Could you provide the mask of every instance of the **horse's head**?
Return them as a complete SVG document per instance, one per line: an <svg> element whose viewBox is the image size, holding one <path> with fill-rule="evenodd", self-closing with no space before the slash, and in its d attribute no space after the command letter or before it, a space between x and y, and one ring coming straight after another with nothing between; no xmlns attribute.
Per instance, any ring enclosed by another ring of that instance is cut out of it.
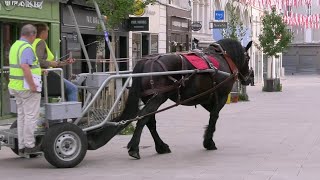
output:
<svg viewBox="0 0 320 180"><path fill-rule="evenodd" d="M249 62L250 58L248 51L252 45L252 41L249 42L246 47L243 47L239 41L231 39L222 39L217 42L223 49L231 58L234 63L237 67L239 71L239 79L242 85L248 85L248 80L250 76Z"/></svg>
<svg viewBox="0 0 320 180"><path fill-rule="evenodd" d="M250 74L252 73L250 69L249 68L249 64L250 58L248 50L250 49L252 45L252 41L250 41L247 45L246 47L243 47L244 51L244 62L241 69L239 69L239 78L241 82L242 85L249 85L250 83Z"/></svg>

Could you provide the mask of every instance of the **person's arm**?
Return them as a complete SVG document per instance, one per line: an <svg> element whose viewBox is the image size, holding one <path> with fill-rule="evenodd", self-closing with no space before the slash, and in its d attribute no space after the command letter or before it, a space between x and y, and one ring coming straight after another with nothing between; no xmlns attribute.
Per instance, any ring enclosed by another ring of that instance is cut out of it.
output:
<svg viewBox="0 0 320 180"><path fill-rule="evenodd" d="M24 49L21 55L20 60L20 66L24 74L24 77L30 88L30 89L32 92L36 92L36 86L33 80L33 79L30 67L33 63L35 60L35 56L31 48L27 48L25 49Z"/></svg>
<svg viewBox="0 0 320 180"><path fill-rule="evenodd" d="M65 66L71 64L72 64L76 61L75 60L74 58L69 58L63 61L59 61L58 64L59 67Z"/></svg>
<svg viewBox="0 0 320 180"><path fill-rule="evenodd" d="M38 58L40 65L40 67L45 69L51 67L57 67L57 62L53 61L47 61L47 56L46 45L44 40L41 40L37 45L36 50L36 54Z"/></svg>
<svg viewBox="0 0 320 180"><path fill-rule="evenodd" d="M38 91L37 90L36 86L33 80L32 74L30 69L30 65L28 64L20 64L20 65L22 69L24 74L24 78L25 78L29 86L31 91L34 92Z"/></svg>

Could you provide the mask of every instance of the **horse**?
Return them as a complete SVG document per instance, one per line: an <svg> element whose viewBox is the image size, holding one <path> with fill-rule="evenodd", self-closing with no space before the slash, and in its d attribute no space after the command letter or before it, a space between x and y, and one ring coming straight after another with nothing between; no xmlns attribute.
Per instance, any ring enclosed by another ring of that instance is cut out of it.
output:
<svg viewBox="0 0 320 180"><path fill-rule="evenodd" d="M156 152L160 154L171 153L169 146L161 139L157 131L154 111L155 113L161 105L169 99L177 103L188 106L200 105L210 113L209 123L207 126L204 134L203 147L208 150L216 150L217 148L213 139L213 135L216 129L216 123L219 117L219 113L226 103L228 96L232 89L233 85L238 78L243 85L248 85L249 74L250 76L248 51L253 43L249 42L247 46L243 47L239 41L231 39L222 39L217 42L224 51L220 53L216 46L211 45L202 52L206 55L213 57L219 62L219 66L218 70L232 74L228 79L224 74L201 73L197 73L190 75L172 75L139 77L133 78L132 85L129 90L128 98L123 111L119 117L110 121L117 121L126 120L136 118L138 119L134 133L127 146L129 155L134 158L140 159L139 146L142 130L146 124L154 140ZM167 54L159 56L154 56L138 62L134 68L132 73L142 73L155 72L187 70L195 69L190 62L186 61L182 56L177 54ZM94 150L104 145L116 134L132 121L127 121L125 125L117 127L106 126L100 129L87 132L89 150ZM139 106L140 99L144 103L144 107L140 111ZM209 92L200 96L198 95L209 90Z"/></svg>

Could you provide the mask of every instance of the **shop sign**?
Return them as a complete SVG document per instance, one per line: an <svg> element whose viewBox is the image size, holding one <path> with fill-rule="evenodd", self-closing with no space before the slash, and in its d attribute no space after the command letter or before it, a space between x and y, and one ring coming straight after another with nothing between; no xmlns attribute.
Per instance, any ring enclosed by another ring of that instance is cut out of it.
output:
<svg viewBox="0 0 320 180"><path fill-rule="evenodd" d="M210 22L210 29L222 29L227 28L227 22Z"/></svg>
<svg viewBox="0 0 320 180"><path fill-rule="evenodd" d="M87 10L76 7L74 7L73 10L77 20L78 25L81 27L87 27L91 28L96 29L99 24L99 20L96 12L92 10ZM70 14L68 8L65 6L64 5L61 9L62 13L62 18L61 20L64 26L67 25L67 26L74 25L73 19L70 16Z"/></svg>
<svg viewBox="0 0 320 180"><path fill-rule="evenodd" d="M172 26L180 27L184 28L188 28L188 23L186 22L172 21Z"/></svg>
<svg viewBox="0 0 320 180"><path fill-rule="evenodd" d="M172 17L171 26L172 30L183 31L189 31L189 20L187 19L175 17Z"/></svg>
<svg viewBox="0 0 320 180"><path fill-rule="evenodd" d="M149 17L130 17L128 20L128 31L149 31Z"/></svg>
<svg viewBox="0 0 320 180"><path fill-rule="evenodd" d="M136 10L133 14L136 16L141 16L145 13L145 9L143 7L142 9L143 3L141 0L136 0L135 3L135 5L134 5L136 9Z"/></svg>
<svg viewBox="0 0 320 180"><path fill-rule="evenodd" d="M1 5L5 10L9 11L12 10L17 7L26 8L38 9L42 9L44 1L43 0L41 1L22 0L5 0L0 3L0 11L1 9Z"/></svg>
<svg viewBox="0 0 320 180"><path fill-rule="evenodd" d="M193 23L192 21L191 28L193 31L197 31L201 30L202 26L201 22L199 21L194 21Z"/></svg>

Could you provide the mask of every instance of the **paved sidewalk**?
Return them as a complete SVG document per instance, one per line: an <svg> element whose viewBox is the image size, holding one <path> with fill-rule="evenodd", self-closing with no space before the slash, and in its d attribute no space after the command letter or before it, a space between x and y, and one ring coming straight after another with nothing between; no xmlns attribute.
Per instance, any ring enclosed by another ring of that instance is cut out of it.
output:
<svg viewBox="0 0 320 180"><path fill-rule="evenodd" d="M74 179L78 180L99 179L121 180L128 179L136 180L144 179L161 180L165 179L184 180L310 180L318 180L320 176L320 120L319 116L320 84L320 76L290 76L282 80L283 86L283 92L270 93L261 91L261 85L247 88L250 98L250 102L244 102L226 105L220 114L214 139L218 148L218 151L206 151L202 146L204 128L208 122L208 113L198 105L196 109L192 107L180 106L157 115L157 126L160 136L171 148L172 154L158 155L154 149L154 143L147 129L142 133L140 153L142 160L132 160L128 155L125 147L132 136L116 136L105 146L95 151L88 151L84 161L75 169L55 169L46 162L44 158L28 159L17 158L9 149L0 150L0 175L6 179L16 179L35 180L39 179L52 180ZM170 101L164 105L170 105Z"/></svg>

